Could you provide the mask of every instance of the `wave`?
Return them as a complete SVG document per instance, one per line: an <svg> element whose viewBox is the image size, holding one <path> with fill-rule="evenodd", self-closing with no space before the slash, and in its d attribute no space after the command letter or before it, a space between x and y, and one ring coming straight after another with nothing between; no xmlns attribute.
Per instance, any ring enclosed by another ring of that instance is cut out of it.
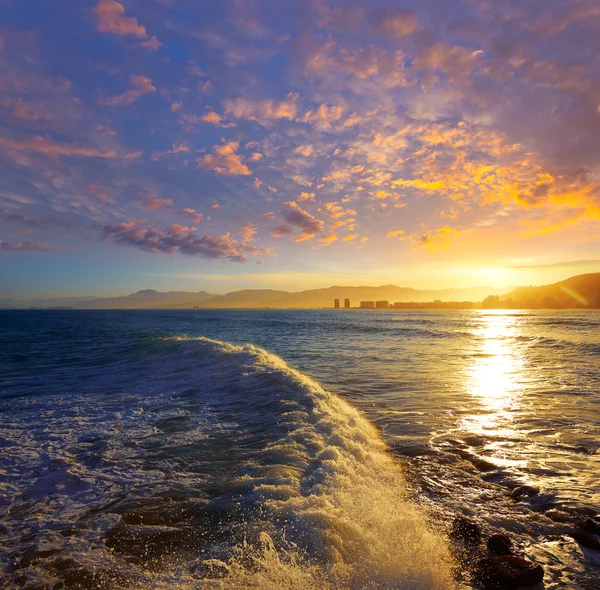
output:
<svg viewBox="0 0 600 590"><path fill-rule="evenodd" d="M348 403L322 388L319 383L288 366L282 359L254 345L236 346L211 339L166 338L148 342L133 356L107 368L104 383L112 393L85 401L88 416L78 410L69 429L48 453L58 453L68 477L66 491L55 484L61 473L48 476L63 499L54 498L55 509L73 516L77 528L60 546L57 534L39 527L34 534L40 557L31 559L21 569L51 572L54 579L73 575L74 569L95 588L99 578L85 578L81 568L98 573L104 564L103 587L119 586L114 577L116 571L131 584L145 588L202 587L239 588L373 588L444 589L453 587L451 556L443 537L428 526L425 512L411 500L400 466L394 461L376 428ZM3 523L11 530L10 540L17 546L20 499L24 510L34 509L35 518L53 506L44 504L39 475L26 492L11 501L17 521ZM56 570L57 554L77 560L62 572ZM115 383L123 379L128 369L127 395L114 393ZM151 568L141 557L153 551L158 555ZM49 535L55 543L51 562L46 558ZM73 408L84 401L70 397L64 402ZM35 432L20 443L36 446ZM31 550L31 526L22 531ZM91 437L87 420L96 425L97 434ZM110 422L117 413L122 420L120 428ZM49 456L46 467L56 464L56 457ZM21 550L13 546L12 563ZM117 487L121 490L112 497L105 495ZM45 513L47 523L59 517ZM34 431L35 415L27 420ZM135 556L135 543L144 545ZM14 493L24 481L9 488ZM53 398L55 412L61 401ZM175 543L183 534L186 543ZM38 498L30 491L37 486Z"/></svg>

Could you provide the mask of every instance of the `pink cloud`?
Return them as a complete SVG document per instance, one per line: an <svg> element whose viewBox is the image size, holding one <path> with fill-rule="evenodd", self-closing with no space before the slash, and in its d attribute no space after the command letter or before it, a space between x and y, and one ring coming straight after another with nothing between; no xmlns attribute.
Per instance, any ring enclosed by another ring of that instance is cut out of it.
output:
<svg viewBox="0 0 600 590"><path fill-rule="evenodd" d="M233 141L222 145L215 146L214 150L214 154L207 154L201 159L197 160L199 168L204 168L212 170L218 174L225 175L251 175L252 173L248 167L242 163L241 158L236 152L240 144Z"/></svg>
<svg viewBox="0 0 600 590"><path fill-rule="evenodd" d="M130 75L130 82L133 87L118 95L100 100L103 105L113 106L129 105L145 94L156 92L156 88L149 77L138 75Z"/></svg>
<svg viewBox="0 0 600 590"><path fill-rule="evenodd" d="M35 242L28 240L17 242L7 242L0 240L0 252L57 252L65 250L44 242Z"/></svg>
<svg viewBox="0 0 600 590"><path fill-rule="evenodd" d="M245 223L240 230L241 239L242 243L248 243L253 241L257 232L257 228L250 222Z"/></svg>
<svg viewBox="0 0 600 590"><path fill-rule="evenodd" d="M114 34L120 36L130 36L145 40L140 43L141 46L151 50L156 50L162 45L155 36L149 37L146 28L138 22L136 18L125 16L125 7L115 0L99 0L98 4L92 9L98 19L97 26L97 30L101 32Z"/></svg>
<svg viewBox="0 0 600 590"><path fill-rule="evenodd" d="M7 152L32 151L53 157L62 156L96 157L108 159L116 159L120 158L129 159L134 159L140 156L142 152L120 153L113 150L103 151L93 148L84 147L71 144L61 143L40 136L26 140L18 141L0 137L0 149L4 149Z"/></svg>
<svg viewBox="0 0 600 590"><path fill-rule="evenodd" d="M203 221L204 219L204 215L200 213L196 210L191 208L186 208L178 211L179 214L189 216L192 220L195 223L199 223Z"/></svg>
<svg viewBox="0 0 600 590"><path fill-rule="evenodd" d="M174 205L172 199L166 199L154 198L146 203L146 210L171 210Z"/></svg>

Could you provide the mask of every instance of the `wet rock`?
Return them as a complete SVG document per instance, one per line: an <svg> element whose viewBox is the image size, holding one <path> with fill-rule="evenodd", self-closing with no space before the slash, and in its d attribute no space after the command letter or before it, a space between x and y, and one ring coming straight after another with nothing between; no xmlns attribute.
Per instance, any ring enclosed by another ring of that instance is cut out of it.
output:
<svg viewBox="0 0 600 590"><path fill-rule="evenodd" d="M453 538L461 541L468 545L477 545L481 540L481 527L476 522L465 517L459 516L454 519L451 529L450 534Z"/></svg>
<svg viewBox="0 0 600 590"><path fill-rule="evenodd" d="M595 520L589 518L582 522L578 528L586 532L597 535L600 535L600 524Z"/></svg>
<svg viewBox="0 0 600 590"><path fill-rule="evenodd" d="M512 498L518 501L525 498L525 499L533 497L540 493L540 489L536 487L528 485L523 485L515 489L511 494Z"/></svg>
<svg viewBox="0 0 600 590"><path fill-rule="evenodd" d="M477 588L484 590L515 590L520 587L529 587L537 585L543 580L544 574L543 568L540 565L513 555L504 555L487 558L480 561L473 572L473 581Z"/></svg>
<svg viewBox="0 0 600 590"><path fill-rule="evenodd" d="M555 509L551 509L545 512L545 516L549 518L555 522L562 523L571 523L573 519L572 515L567 512L561 510Z"/></svg>
<svg viewBox="0 0 600 590"><path fill-rule="evenodd" d="M492 471L497 469L497 465L485 459L479 457L475 457L471 462L477 470L484 472Z"/></svg>
<svg viewBox="0 0 600 590"><path fill-rule="evenodd" d="M593 534L581 529L577 529L570 533L570 536L578 543L582 546L587 548L596 550L600 550L600 542Z"/></svg>
<svg viewBox="0 0 600 590"><path fill-rule="evenodd" d="M509 555L512 554L512 540L506 534L497 533L490 536L487 541L487 546L490 553L493 556Z"/></svg>

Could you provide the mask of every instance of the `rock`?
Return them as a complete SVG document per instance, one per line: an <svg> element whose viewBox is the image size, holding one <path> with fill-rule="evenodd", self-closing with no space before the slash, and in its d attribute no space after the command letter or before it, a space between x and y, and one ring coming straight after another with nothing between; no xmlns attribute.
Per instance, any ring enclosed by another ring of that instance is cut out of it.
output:
<svg viewBox="0 0 600 590"><path fill-rule="evenodd" d="M596 550L600 550L600 542L595 536L588 532L581 529L577 529L570 533L570 536L578 543L582 546L587 548Z"/></svg>
<svg viewBox="0 0 600 590"><path fill-rule="evenodd" d="M544 513L547 518L549 518L555 522L562 523L571 523L573 519L572 515L567 512L560 510L554 509L550 509Z"/></svg>
<svg viewBox="0 0 600 590"><path fill-rule="evenodd" d="M518 501L524 498L530 498L539 494L540 489L536 487L528 485L524 485L515 489L511 494L512 498Z"/></svg>
<svg viewBox="0 0 600 590"><path fill-rule="evenodd" d="M497 533L490 536L487 541L487 546L490 553L492 556L508 555L512 554L512 540L508 536L504 534Z"/></svg>
<svg viewBox="0 0 600 590"><path fill-rule="evenodd" d="M590 518L589 518L582 522L578 528L586 532L597 535L600 535L600 523Z"/></svg>
<svg viewBox="0 0 600 590"><path fill-rule="evenodd" d="M520 587L529 587L534 586L542 582L544 575L543 569L540 565L513 555L505 555L487 558L480 561L476 567L473 574L473 580L476 586L484 590L515 590Z"/></svg>
<svg viewBox="0 0 600 590"><path fill-rule="evenodd" d="M460 540L469 545L478 545L481 539L481 527L474 521L461 516L455 518L452 524L450 535L454 538Z"/></svg>

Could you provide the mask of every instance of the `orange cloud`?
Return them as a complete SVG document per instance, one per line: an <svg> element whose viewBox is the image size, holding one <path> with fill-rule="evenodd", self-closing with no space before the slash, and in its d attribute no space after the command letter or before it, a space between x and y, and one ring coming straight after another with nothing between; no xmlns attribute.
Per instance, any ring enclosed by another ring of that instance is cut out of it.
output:
<svg viewBox="0 0 600 590"><path fill-rule="evenodd" d="M291 120L295 119L298 108L297 104L298 96L294 94L290 94L286 99L281 101L267 100L257 101L244 98L240 98L233 100L225 100L224 103L225 112L238 119L242 119L255 121L264 126L268 125L271 121L281 119Z"/></svg>
<svg viewBox="0 0 600 590"><path fill-rule="evenodd" d="M242 163L241 157L236 152L239 146L238 142L232 141L223 145L215 146L214 150L214 154L207 154L201 159L197 160L199 168L204 168L212 170L218 174L225 175L251 175L252 173L248 167Z"/></svg>
<svg viewBox="0 0 600 590"><path fill-rule="evenodd" d="M333 242L338 240L338 236L335 232L331 232L322 236L320 239L321 244L329 246Z"/></svg>
<svg viewBox="0 0 600 590"><path fill-rule="evenodd" d="M133 88L127 90L123 94L100 100L101 104L112 106L129 105L145 94L156 92L156 88L149 77L138 75L130 75L130 82Z"/></svg>
<svg viewBox="0 0 600 590"><path fill-rule="evenodd" d="M220 125L222 120L222 118L217 112L213 111L210 111L204 115L199 118L204 122L216 125Z"/></svg>
<svg viewBox="0 0 600 590"><path fill-rule="evenodd" d="M388 238L396 238L400 239L405 234L404 230L394 230L396 231L391 231L386 234L387 239Z"/></svg>

